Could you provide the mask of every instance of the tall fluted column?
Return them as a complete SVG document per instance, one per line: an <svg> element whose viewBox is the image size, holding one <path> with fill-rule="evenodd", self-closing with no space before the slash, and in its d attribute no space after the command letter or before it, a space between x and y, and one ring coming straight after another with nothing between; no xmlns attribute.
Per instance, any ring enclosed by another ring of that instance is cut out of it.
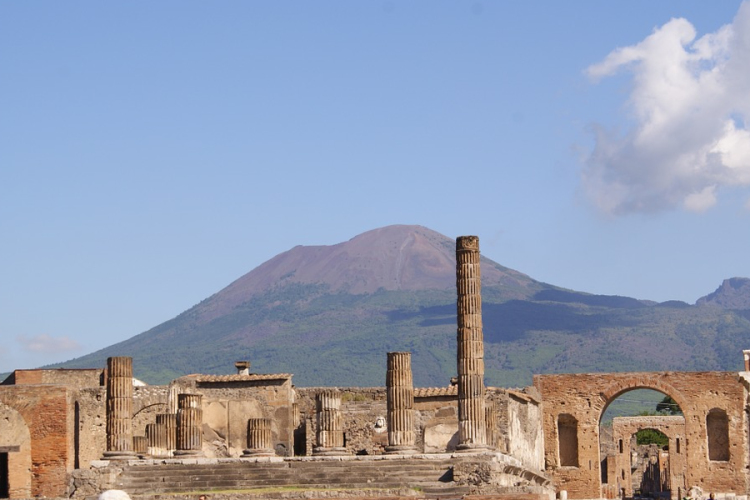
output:
<svg viewBox="0 0 750 500"><path fill-rule="evenodd" d="M178 394L178 401L177 424L177 448L174 455L181 457L202 455L202 418L201 395L193 394Z"/></svg>
<svg viewBox="0 0 750 500"><path fill-rule="evenodd" d="M133 450L132 417L133 384L132 365L132 357L109 357L107 362L106 430L107 438L107 449L103 455L103 459L116 460L132 459L136 456Z"/></svg>
<svg viewBox="0 0 750 500"><path fill-rule="evenodd" d="M339 391L335 390L325 390L316 394L317 424L317 445L313 450L313 455L340 455L345 453L342 416L340 411L341 399Z"/></svg>
<svg viewBox="0 0 750 500"><path fill-rule="evenodd" d="M270 456L275 455L272 442L271 419L267 418L248 418L247 435L247 448L243 452L243 457Z"/></svg>
<svg viewBox="0 0 750 500"><path fill-rule="evenodd" d="M459 424L459 443L456 449L466 451L486 448L486 430L484 400L484 375L480 261L478 236L463 236L456 239L457 327L457 356Z"/></svg>
<svg viewBox="0 0 750 500"><path fill-rule="evenodd" d="M411 354L407 352L388 352L387 357L387 371L386 378L387 400L387 419L388 445L385 449L386 453L393 454L410 454L416 452L415 442L416 438L414 428L414 409L413 380L411 368Z"/></svg>
<svg viewBox="0 0 750 500"><path fill-rule="evenodd" d="M163 425L165 429L165 451L167 456L171 456L177 448L177 413L167 413L165 414L157 414L156 419L157 425Z"/></svg>

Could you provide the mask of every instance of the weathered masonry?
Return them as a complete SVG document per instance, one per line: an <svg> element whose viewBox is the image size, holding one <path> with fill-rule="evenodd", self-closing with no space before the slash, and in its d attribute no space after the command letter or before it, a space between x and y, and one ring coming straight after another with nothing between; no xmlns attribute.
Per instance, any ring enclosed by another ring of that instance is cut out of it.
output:
<svg viewBox="0 0 750 500"><path fill-rule="evenodd" d="M533 381L543 400L543 424L545 439L545 467L559 490L567 490L569 498L601 498L609 496L606 492L614 483L619 494L634 495L629 483L630 465L630 437L640 429L651 428L663 432L669 438L670 498L679 498L696 486L704 491L744 497L748 490L748 372L657 372L650 373L571 374L565 375L536 375ZM682 410L684 417L653 417L619 422L615 430L616 453L612 460L600 455L600 420L608 405L622 393L639 388L653 389L673 398ZM607 475L603 478L602 467L606 461Z"/></svg>

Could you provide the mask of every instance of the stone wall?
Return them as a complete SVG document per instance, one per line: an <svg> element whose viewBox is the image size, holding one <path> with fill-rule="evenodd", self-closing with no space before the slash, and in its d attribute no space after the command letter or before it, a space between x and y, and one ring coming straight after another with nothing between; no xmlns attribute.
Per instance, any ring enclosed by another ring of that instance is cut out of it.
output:
<svg viewBox="0 0 750 500"><path fill-rule="evenodd" d="M344 434L344 445L348 454L371 455L382 454L388 442L386 422L386 393L385 388L341 388L341 409ZM305 455L311 455L315 444L316 422L316 416L315 395L322 390L331 388L296 388L296 400L301 421L305 423L304 434L300 434L298 438L305 441Z"/></svg>
<svg viewBox="0 0 750 500"><path fill-rule="evenodd" d="M290 375L269 376L261 375L228 375L226 376L187 376L173 381L168 390L171 397L180 392L202 395L203 417L203 452L208 457L239 457L247 446L247 424L249 418L270 418L272 422L272 437L276 453L281 456L292 455L294 442L293 427L293 409L294 395Z"/></svg>
<svg viewBox="0 0 750 500"><path fill-rule="evenodd" d="M525 393L517 391L507 391L507 405L508 425L507 429L508 443L507 453L520 461L529 469L541 471L544 469L544 435L542 431L542 414L540 401Z"/></svg>
<svg viewBox="0 0 750 500"><path fill-rule="evenodd" d="M672 397L683 411L685 419L684 453L685 457L684 483L690 487L697 486L704 490L724 494L745 495L747 491L748 439L747 431L748 425L745 411L746 389L737 372L657 372L646 373L536 375L533 380L543 399L543 424L545 444L545 467L560 490L567 490L570 499L602 497L599 449L599 421L607 405L623 393L638 388L653 389ZM707 421L708 415L716 415L723 432L721 436L714 436L726 450L727 460L709 460L711 438ZM566 465L560 452L565 446L559 430L575 429L575 464ZM676 499L677 491L672 491L672 497Z"/></svg>
<svg viewBox="0 0 750 500"><path fill-rule="evenodd" d="M495 405L497 410L497 450L514 456L530 469L539 471L543 469L544 437L541 427L541 411L538 395L496 388L487 388L487 399ZM342 402L341 406L347 453L365 455L382 454L388 443L386 423L386 388L340 388ZM455 386L439 388L416 389L414 398L416 445L417 450L424 453L442 453L455 451L458 441L458 413L457 392ZM305 454L311 455L315 436L315 394L324 388L296 388L296 398L304 431L299 439L305 439ZM529 388L528 392L535 393L534 388Z"/></svg>
<svg viewBox="0 0 750 500"><path fill-rule="evenodd" d="M76 393L75 410L77 418L77 439L78 443L77 458L77 468L88 468L92 461L101 459L106 447L106 387L92 387L91 388L81 389Z"/></svg>
<svg viewBox="0 0 750 500"><path fill-rule="evenodd" d="M157 414L168 413L169 391L169 386L134 386L133 397L133 417L132 422L133 436L145 436L145 426L150 423L155 423Z"/></svg>
<svg viewBox="0 0 750 500"><path fill-rule="evenodd" d="M34 369L32 370L15 370L7 382L10 384L20 385L51 384L64 385L71 388L79 388L101 386L103 381L102 379L103 369Z"/></svg>

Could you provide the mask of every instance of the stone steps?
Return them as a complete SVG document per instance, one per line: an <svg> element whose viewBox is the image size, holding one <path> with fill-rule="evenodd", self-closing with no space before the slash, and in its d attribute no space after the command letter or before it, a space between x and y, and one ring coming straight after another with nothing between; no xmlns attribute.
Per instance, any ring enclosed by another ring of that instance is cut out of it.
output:
<svg viewBox="0 0 750 500"><path fill-rule="evenodd" d="M338 460L304 461L248 462L243 461L205 464L159 464L126 466L119 479L119 487L134 494L150 492L171 493L190 491L235 490L275 487L310 488L332 488L339 489L425 487L440 490L442 486L451 486L451 462L447 460L342 460Z"/></svg>

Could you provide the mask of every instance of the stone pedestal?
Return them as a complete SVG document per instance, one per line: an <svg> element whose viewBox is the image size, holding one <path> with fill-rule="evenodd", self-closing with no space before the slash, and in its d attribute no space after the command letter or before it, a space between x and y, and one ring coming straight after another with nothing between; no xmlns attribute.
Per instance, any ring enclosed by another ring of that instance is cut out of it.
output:
<svg viewBox="0 0 750 500"><path fill-rule="evenodd" d="M177 448L174 453L174 457L196 457L203 456L202 447L202 416L201 395L191 394L178 394L178 400L177 423Z"/></svg>
<svg viewBox="0 0 750 500"><path fill-rule="evenodd" d="M388 445L384 450L389 454L412 454L417 451L415 446L416 438L414 427L414 411L413 380L410 361L411 357L410 352L389 352L386 377L387 401L387 421Z"/></svg>
<svg viewBox="0 0 750 500"><path fill-rule="evenodd" d="M271 426L271 420L267 418L252 418L248 420L247 433L247 449L243 450L243 457L272 456L276 454L273 448Z"/></svg>
<svg viewBox="0 0 750 500"><path fill-rule="evenodd" d="M317 426L316 439L317 443L313 450L313 455L341 455L345 453L343 434L343 426L342 417L340 412L341 398L340 393L336 390L326 390L316 394Z"/></svg>
<svg viewBox="0 0 750 500"><path fill-rule="evenodd" d="M484 387L483 336L481 302L481 285L479 243L477 236L463 236L456 239L457 323L457 349L459 430L459 441L456 451L478 451L487 448L484 396Z"/></svg>
<svg viewBox="0 0 750 500"><path fill-rule="evenodd" d="M164 425L165 441L164 445L166 453L166 456L171 456L177 447L177 413L168 413L164 414L157 414L156 419L156 425Z"/></svg>
<svg viewBox="0 0 750 500"><path fill-rule="evenodd" d="M133 378L132 371L132 357L109 357L107 361L107 378L106 417L107 449L103 455L103 459L110 460L125 460L137 458L133 448L132 421Z"/></svg>

